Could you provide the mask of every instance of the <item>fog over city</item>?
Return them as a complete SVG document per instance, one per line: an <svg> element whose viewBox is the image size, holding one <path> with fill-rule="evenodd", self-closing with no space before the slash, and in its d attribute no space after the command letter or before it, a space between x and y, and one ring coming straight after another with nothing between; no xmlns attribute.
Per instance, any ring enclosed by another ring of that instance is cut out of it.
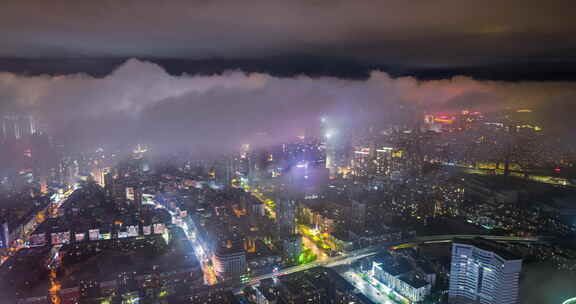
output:
<svg viewBox="0 0 576 304"><path fill-rule="evenodd" d="M81 74L54 76L27 76L0 72L1 109L5 111L33 113L46 123L53 134L73 145L118 143L128 140L134 141L143 140L173 145L193 146L204 152L216 152L253 141L256 134L261 133L260 141L281 141L304 133L307 126L317 121L320 116L329 116L338 121L372 122L386 126L395 123L416 124L416 116L428 111L452 113L466 109L490 112L512 107L537 107L553 127L561 126L560 132L572 125L565 112L558 109L573 108L576 97L576 87L571 82L524 82L480 81L460 76L440 80L420 81L413 77L393 78L381 71L371 71L369 79L353 80L330 77L309 77L304 75L286 78L280 78L261 73L246 74L241 71L228 71L210 76L200 75L170 76L160 65L133 59L124 63L109 75L100 79Z"/></svg>

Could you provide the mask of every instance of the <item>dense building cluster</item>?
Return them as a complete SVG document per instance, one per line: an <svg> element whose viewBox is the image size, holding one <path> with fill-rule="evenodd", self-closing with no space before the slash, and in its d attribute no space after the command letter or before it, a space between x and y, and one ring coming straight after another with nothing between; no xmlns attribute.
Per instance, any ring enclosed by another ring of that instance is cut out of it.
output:
<svg viewBox="0 0 576 304"><path fill-rule="evenodd" d="M278 279L267 279L262 281L258 287L251 287L244 290L245 297L252 303L264 304L279 303L309 303L313 304L328 303L334 304L339 303L352 303L367 304L372 302L360 293L357 292L353 286L332 269L326 268L314 268L282 277Z"/></svg>
<svg viewBox="0 0 576 304"><path fill-rule="evenodd" d="M448 114L427 114L413 125L374 126L344 125L325 117L301 136L271 145L249 143L221 156L201 157L184 151L167 157L153 154L153 146L139 143L115 151L98 147L90 152L65 152L45 132L15 131L15 120L6 120L2 139L18 147L38 141L54 152L53 156L40 162L34 149L25 149L13 170L2 171L2 207L0 215L1 286L3 294L23 303L376 303L392 300L408 303L441 303L470 300L485 303L518 303L523 264L543 263L566 273L576 272L576 252L572 247L555 243L557 238L568 238L576 232L573 201L572 153L563 148L551 148L543 127L531 118L532 110L522 109L494 114L467 112Z"/></svg>

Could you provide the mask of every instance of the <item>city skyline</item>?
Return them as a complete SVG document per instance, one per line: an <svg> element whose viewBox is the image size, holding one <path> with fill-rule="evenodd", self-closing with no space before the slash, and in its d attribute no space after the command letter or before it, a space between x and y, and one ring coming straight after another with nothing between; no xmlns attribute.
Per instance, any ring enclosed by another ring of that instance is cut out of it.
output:
<svg viewBox="0 0 576 304"><path fill-rule="evenodd" d="M0 303L53 304L461 304L564 304L575 299L576 265L576 111L576 24L569 1L522 0L471 2L452 0L423 1L273 0L109 1L5 0L0 8Z"/></svg>
<svg viewBox="0 0 576 304"><path fill-rule="evenodd" d="M575 95L573 82L528 82L482 81L464 77L425 81L410 77L392 78L386 72L373 71L367 80L353 80L325 77L318 78L302 76L290 78L276 77L263 73L246 74L240 71L233 71L215 75L171 76L157 64L131 59L103 79L82 75L52 76L26 76L7 73L0 75L4 87L1 108L4 114L12 112L35 115L43 121L52 134L71 146L95 147L101 144L142 140L153 144L190 147L192 142L205 153L233 150L242 144L261 141L271 144L301 135L323 115L340 124L367 124L382 128L395 124L414 125L426 113L455 113L465 110L491 113L511 109L533 109L554 136L568 136L575 127L569 117ZM265 132L269 137L257 136ZM206 119L211 116L219 119Z"/></svg>

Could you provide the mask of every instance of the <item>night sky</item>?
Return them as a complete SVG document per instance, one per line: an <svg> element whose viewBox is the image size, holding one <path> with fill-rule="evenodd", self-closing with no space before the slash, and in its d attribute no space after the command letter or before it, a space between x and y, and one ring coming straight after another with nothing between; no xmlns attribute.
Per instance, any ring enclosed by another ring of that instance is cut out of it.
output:
<svg viewBox="0 0 576 304"><path fill-rule="evenodd" d="M236 145L263 129L275 134L277 139L293 136L321 115L394 123L408 112L460 110L465 108L493 111L509 107L533 107L566 132L576 97L576 20L573 16L573 1L554 0L465 1L447 0L425 1L346 1L342 0L240 1L125 1L3 0L0 10L0 111L32 112L48 123L52 134L69 143L123 141L139 138L171 144L184 142L214 150Z"/></svg>
<svg viewBox="0 0 576 304"><path fill-rule="evenodd" d="M576 20L573 16L573 1L553 0L464 1L452 0L422 1L352 1L336 0L254 1L220 1L216 0L162 1L134 0L130 1L4 0L0 12L0 67L18 72L62 72L74 71L104 73L111 69L119 59L140 58L155 59L171 71L194 73L198 70L211 73L214 69L236 67L278 73L303 73L360 76L369 68L386 68L396 74L420 74L424 77L439 77L443 74L462 73L498 79L573 79L576 62ZM48 59L68 60L59 65ZM105 62L99 66L95 61Z"/></svg>

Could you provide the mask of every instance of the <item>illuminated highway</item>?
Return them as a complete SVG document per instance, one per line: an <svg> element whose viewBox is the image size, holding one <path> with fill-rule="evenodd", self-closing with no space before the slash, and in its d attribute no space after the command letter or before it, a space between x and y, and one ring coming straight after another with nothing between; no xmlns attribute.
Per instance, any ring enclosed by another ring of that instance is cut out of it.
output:
<svg viewBox="0 0 576 304"><path fill-rule="evenodd" d="M526 178L533 181L537 182L563 186L576 187L576 185L572 184L569 179L560 176L548 175L542 174L541 169L540 171L527 169L529 170L523 171L510 170L510 175L522 178ZM487 175L494 175L492 174L503 175L504 173L504 169L488 168L473 168L468 165L463 164L451 163L444 162L443 165L450 167L456 167L464 172L472 174Z"/></svg>

